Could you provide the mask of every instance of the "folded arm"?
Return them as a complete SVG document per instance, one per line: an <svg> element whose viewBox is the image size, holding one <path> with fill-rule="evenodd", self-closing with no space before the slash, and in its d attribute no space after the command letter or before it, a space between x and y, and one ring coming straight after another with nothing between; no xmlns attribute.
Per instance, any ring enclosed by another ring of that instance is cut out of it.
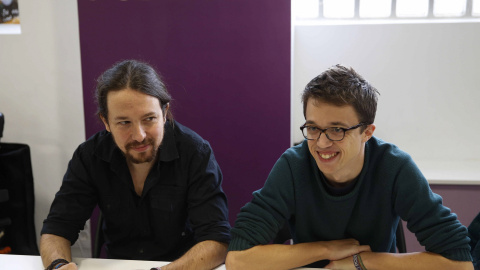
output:
<svg viewBox="0 0 480 270"><path fill-rule="evenodd" d="M208 240L199 243L194 246L180 258L165 266L161 267L162 270L174 270L178 269L187 270L203 270L212 269L224 263L227 252L227 244L215 241Z"/></svg>
<svg viewBox="0 0 480 270"><path fill-rule="evenodd" d="M473 270L473 264L469 261L454 261L446 258L438 254L426 252L399 254L395 253L384 253L364 252L360 254L362 262L366 269L371 270L379 270L383 269L392 270L400 269L419 270L426 270L430 269L439 270ZM350 269L355 270L352 256L338 261L333 261L325 267L328 269L334 269L345 270Z"/></svg>
<svg viewBox="0 0 480 270"><path fill-rule="evenodd" d="M346 240L323 241L290 245L259 245L243 251L230 251L227 256L226 262L226 266L228 270L245 269L290 269L299 267L321 260L337 260L348 257L363 251L370 251L370 246L359 246L359 242L353 239L344 239Z"/></svg>

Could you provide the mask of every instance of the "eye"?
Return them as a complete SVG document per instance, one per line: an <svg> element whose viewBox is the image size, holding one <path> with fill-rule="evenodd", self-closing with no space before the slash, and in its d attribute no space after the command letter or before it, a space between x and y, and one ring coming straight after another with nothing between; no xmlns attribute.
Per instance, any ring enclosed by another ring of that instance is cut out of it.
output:
<svg viewBox="0 0 480 270"><path fill-rule="evenodd" d="M155 116L150 116L152 117L148 117L144 119L144 122L150 123L154 123L158 121L156 120L159 119Z"/></svg>
<svg viewBox="0 0 480 270"><path fill-rule="evenodd" d="M130 123L129 121L121 121L116 123L119 124L117 125L124 126Z"/></svg>
<svg viewBox="0 0 480 270"><path fill-rule="evenodd" d="M330 130L332 133L337 133L339 134L343 133L343 129L338 127L331 127Z"/></svg>
<svg viewBox="0 0 480 270"><path fill-rule="evenodd" d="M317 127L313 126L306 126L307 131L310 132L317 132L319 129Z"/></svg>

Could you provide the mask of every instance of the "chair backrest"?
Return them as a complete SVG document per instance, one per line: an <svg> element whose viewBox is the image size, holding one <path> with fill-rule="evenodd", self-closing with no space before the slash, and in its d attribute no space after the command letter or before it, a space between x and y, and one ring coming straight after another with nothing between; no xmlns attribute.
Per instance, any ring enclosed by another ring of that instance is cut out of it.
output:
<svg viewBox="0 0 480 270"><path fill-rule="evenodd" d="M0 140L3 136L4 125L5 121L4 116L0 111Z"/></svg>
<svg viewBox="0 0 480 270"><path fill-rule="evenodd" d="M104 245L105 241L103 230L103 224L104 220L103 215L101 211L99 211L99 212L96 229L96 233L94 241L94 246L92 252L92 257L95 258L100 258L103 245Z"/></svg>
<svg viewBox="0 0 480 270"><path fill-rule="evenodd" d="M398 253L407 253L405 236L403 227L403 223L402 220L399 220L399 221L396 232L396 244Z"/></svg>
<svg viewBox="0 0 480 270"><path fill-rule="evenodd" d="M473 259L474 268L475 270L479 270L480 268L480 212L473 220L469 226L468 227L468 235L470 239L471 254Z"/></svg>
<svg viewBox="0 0 480 270"><path fill-rule="evenodd" d="M11 247L11 253L21 255L39 255L36 238L36 233L34 219L34 211L35 205L33 176L29 146L24 144L8 143L0 143L0 190L8 190L8 200L2 203L0 207L0 219L8 223L5 228L3 244Z"/></svg>

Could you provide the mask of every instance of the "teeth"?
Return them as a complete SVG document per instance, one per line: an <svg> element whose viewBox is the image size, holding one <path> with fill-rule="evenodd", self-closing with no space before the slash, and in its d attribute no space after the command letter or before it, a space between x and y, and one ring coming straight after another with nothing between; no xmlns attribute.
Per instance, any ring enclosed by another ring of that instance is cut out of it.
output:
<svg viewBox="0 0 480 270"><path fill-rule="evenodd" d="M320 154L320 156L324 159L329 159L337 155L337 153L333 153L331 154Z"/></svg>

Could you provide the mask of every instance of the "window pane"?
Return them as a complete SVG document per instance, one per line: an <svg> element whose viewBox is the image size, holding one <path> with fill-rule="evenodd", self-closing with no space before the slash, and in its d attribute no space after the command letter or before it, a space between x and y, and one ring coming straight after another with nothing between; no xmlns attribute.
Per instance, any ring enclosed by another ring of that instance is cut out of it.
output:
<svg viewBox="0 0 480 270"><path fill-rule="evenodd" d="M319 0L294 0L295 16L298 18L317 18L319 15Z"/></svg>
<svg viewBox="0 0 480 270"><path fill-rule="evenodd" d="M396 12L398 17L427 17L428 13L429 4L429 0L397 0L396 8Z"/></svg>
<svg viewBox="0 0 480 270"><path fill-rule="evenodd" d="M454 17L463 16L465 13L466 5L466 1L464 0L435 0L434 3L433 14L437 17Z"/></svg>
<svg viewBox="0 0 480 270"><path fill-rule="evenodd" d="M355 13L354 14L355 4L355 0L324 0L323 3L323 8L324 14L323 14L325 18L353 18Z"/></svg>
<svg viewBox="0 0 480 270"><path fill-rule="evenodd" d="M382 18L389 17L391 13L391 1L389 0L361 0L360 3L359 16L365 18Z"/></svg>
<svg viewBox="0 0 480 270"><path fill-rule="evenodd" d="M472 15L473 16L480 16L480 0L473 0Z"/></svg>

